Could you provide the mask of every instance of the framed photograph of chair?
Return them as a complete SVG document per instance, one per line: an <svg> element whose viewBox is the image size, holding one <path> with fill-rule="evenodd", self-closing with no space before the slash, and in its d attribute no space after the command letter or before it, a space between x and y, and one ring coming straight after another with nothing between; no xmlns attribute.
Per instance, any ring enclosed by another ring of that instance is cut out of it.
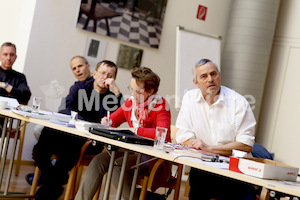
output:
<svg viewBox="0 0 300 200"><path fill-rule="evenodd" d="M121 44L120 44L118 56L117 61L117 63L116 63L118 67L126 69L131 69L136 67L140 67L142 59L143 54L143 50L141 49L132 47L127 45Z"/></svg>
<svg viewBox="0 0 300 200"><path fill-rule="evenodd" d="M167 0L91 0L81 0L79 13L76 27L85 30L94 32L98 34L104 35L128 42L132 42L141 45L154 48L159 48L160 41L164 18L166 12Z"/></svg>
<svg viewBox="0 0 300 200"><path fill-rule="evenodd" d="M88 36L86 47L85 56L89 63L91 67L91 71L93 71L95 68L98 62L102 61L104 59L107 42L108 41L99 38L89 37Z"/></svg>

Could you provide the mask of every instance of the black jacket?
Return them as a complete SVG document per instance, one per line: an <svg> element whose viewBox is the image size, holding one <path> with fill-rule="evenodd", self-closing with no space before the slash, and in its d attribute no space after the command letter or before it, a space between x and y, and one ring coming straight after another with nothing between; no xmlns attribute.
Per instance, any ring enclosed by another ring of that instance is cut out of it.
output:
<svg viewBox="0 0 300 200"><path fill-rule="evenodd" d="M93 85L94 79L87 81L78 81L71 87L68 95L66 98L66 108L58 112L62 113L71 115L71 111L76 111L78 114L78 118L86 121L95 122L100 122L102 117L106 116L108 109L112 114L124 101L122 95L115 96L109 89L103 94L97 92L93 89Z"/></svg>
<svg viewBox="0 0 300 200"><path fill-rule="evenodd" d="M5 89L1 88L0 91L0 96L4 96L9 97L16 98L20 104L27 104L31 96L31 93L29 87L28 87L25 75L14 70L3 70L0 66L0 82L6 82L13 86L13 88L11 92L9 94Z"/></svg>

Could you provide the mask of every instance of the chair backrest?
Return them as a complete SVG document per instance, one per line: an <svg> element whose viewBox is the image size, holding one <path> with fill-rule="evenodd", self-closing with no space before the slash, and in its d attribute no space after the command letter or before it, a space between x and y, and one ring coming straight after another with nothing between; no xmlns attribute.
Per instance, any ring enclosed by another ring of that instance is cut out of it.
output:
<svg viewBox="0 0 300 200"><path fill-rule="evenodd" d="M182 164L177 164L173 163L173 165L177 165L177 175L176 177L171 175L171 177L166 177L166 178L170 179L166 182L162 180L164 175L166 174L165 170L172 172L171 171L167 166L171 167L171 163L167 163L162 159L158 159L153 166L150 171L150 174L142 177L138 178L137 183L138 185L142 185L142 187L140 195L140 199L146 199L147 189L150 189L153 193L159 187L163 187L171 189L174 189L174 200L178 200L179 198L180 187L182 174L183 166ZM176 133L178 130L175 125L171 125L171 141L172 143L176 143ZM155 197L156 200L159 197Z"/></svg>
<svg viewBox="0 0 300 200"><path fill-rule="evenodd" d="M260 158L264 158L273 160L274 159L274 155L273 155L265 148L261 145L257 143L255 143L253 147L251 152L253 156L253 157Z"/></svg>
<svg viewBox="0 0 300 200"><path fill-rule="evenodd" d="M177 143L176 140L176 134L178 130L178 129L175 125L171 125L171 142L173 143Z"/></svg>

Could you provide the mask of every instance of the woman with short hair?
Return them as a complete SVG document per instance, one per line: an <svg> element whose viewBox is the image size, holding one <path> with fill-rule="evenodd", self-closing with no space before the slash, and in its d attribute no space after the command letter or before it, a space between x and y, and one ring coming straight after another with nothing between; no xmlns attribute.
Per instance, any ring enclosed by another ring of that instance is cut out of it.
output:
<svg viewBox="0 0 300 200"><path fill-rule="evenodd" d="M170 128L171 116L169 106L165 99L158 95L157 94L160 82L160 78L150 68L144 67L134 68L131 73L132 77L129 88L132 96L126 100L124 104L108 118L104 117L101 121L102 124L111 125L113 127L119 127L122 123L127 122L133 132L137 135L153 139L155 138L156 127L162 127L168 129L166 141L171 142L170 133ZM87 200L92 199L97 190L101 184L102 179L105 173L108 171L110 159L108 152L102 152L95 157L88 166L84 179L76 195L75 200ZM136 164L137 154L132 153L129 156L126 168L127 168L124 179L123 189L122 195L124 199L129 199L131 185L134 169L130 169L130 167ZM116 155L116 161L119 165L115 166L113 173L112 182L116 188L117 187L120 176L121 167L123 159L123 152L117 150ZM152 162L140 166L139 171L141 173L148 172L152 165ZM144 161L149 159L152 157L143 155L141 160ZM134 199L138 198L137 192L135 194ZM169 170L168 165L166 165L166 171ZM168 173L166 173L166 180L168 177Z"/></svg>

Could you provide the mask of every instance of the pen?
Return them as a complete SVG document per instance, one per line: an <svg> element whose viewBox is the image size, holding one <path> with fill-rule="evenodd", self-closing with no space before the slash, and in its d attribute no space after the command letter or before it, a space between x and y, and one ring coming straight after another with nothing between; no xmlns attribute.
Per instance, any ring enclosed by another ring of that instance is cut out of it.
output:
<svg viewBox="0 0 300 200"><path fill-rule="evenodd" d="M107 117L109 121L110 115L110 111L107 111Z"/></svg>

